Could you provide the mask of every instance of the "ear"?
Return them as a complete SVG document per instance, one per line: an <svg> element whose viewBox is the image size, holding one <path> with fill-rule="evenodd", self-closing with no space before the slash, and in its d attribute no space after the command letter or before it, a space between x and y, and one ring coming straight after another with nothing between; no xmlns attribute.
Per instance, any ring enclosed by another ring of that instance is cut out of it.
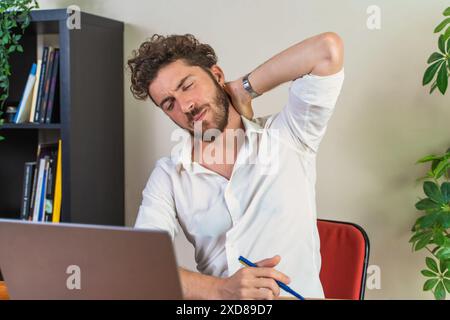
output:
<svg viewBox="0 0 450 320"><path fill-rule="evenodd" d="M225 78L223 70L217 65L213 65L210 69L210 70L214 77L217 81L219 84L219 85L223 86L225 83Z"/></svg>

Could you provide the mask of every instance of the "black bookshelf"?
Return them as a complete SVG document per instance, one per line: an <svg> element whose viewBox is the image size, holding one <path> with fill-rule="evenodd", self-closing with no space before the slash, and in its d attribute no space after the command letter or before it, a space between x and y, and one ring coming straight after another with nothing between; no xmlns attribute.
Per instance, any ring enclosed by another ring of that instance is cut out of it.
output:
<svg viewBox="0 0 450 320"><path fill-rule="evenodd" d="M114 225L124 225L124 110L123 23L86 13L81 13L81 29L68 29L66 22L69 15L64 8L53 10L36 10L31 13L31 25L26 31L21 43L24 49L24 53L16 53L11 57L12 75L10 79L10 95L7 105L19 102L32 63L37 60L37 41L38 35L48 34L57 35L60 49L59 108L60 123L42 124L29 123L17 124L5 124L0 127L0 134L6 138L0 145L0 218L19 218L23 186L24 162L35 161L38 143L62 140L62 195L61 222L72 223Z"/></svg>

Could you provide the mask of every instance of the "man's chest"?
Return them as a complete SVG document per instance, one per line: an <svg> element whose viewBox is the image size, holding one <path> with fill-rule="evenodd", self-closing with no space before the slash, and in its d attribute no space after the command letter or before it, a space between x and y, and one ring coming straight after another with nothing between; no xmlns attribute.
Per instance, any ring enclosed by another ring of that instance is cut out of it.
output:
<svg viewBox="0 0 450 320"><path fill-rule="evenodd" d="M229 181L233 172L234 164L213 164L201 163L200 165L209 170L223 177L227 180Z"/></svg>
<svg viewBox="0 0 450 320"><path fill-rule="evenodd" d="M175 199L177 211L179 218L192 222L206 221L206 226L215 221L219 223L229 219L234 225L249 209L256 210L260 207L269 212L281 209L301 192L302 179L298 175L299 171L287 173L283 167L277 174L264 174L254 165L237 165L233 172L233 167L222 167L217 170L192 174L184 174L178 182L182 183L175 188Z"/></svg>

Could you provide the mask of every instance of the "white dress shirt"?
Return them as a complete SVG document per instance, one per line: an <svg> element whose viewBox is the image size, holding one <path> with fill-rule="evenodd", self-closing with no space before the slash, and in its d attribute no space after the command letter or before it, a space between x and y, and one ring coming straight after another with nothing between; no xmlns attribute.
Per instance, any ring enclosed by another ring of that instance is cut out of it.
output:
<svg viewBox="0 0 450 320"><path fill-rule="evenodd" d="M320 243L316 222L315 185L316 179L316 155L341 89L344 78L344 69L337 73L329 76L306 75L292 82L287 105L277 114L251 121L241 116L245 129L245 140L239 150L230 180L192 161L191 155L192 143L188 133L181 148L170 156L158 160L145 188L135 227L168 231L173 240L178 231L177 219L187 238L194 246L198 272L219 277L231 276L243 266L237 261L240 255L254 262L277 255L281 255L281 262L275 268L291 278L290 287L305 297L324 298L323 291L319 276L321 266ZM270 152L260 146L265 141L279 141ZM264 161L249 161L252 155L261 156ZM282 297L290 295L281 290Z"/></svg>

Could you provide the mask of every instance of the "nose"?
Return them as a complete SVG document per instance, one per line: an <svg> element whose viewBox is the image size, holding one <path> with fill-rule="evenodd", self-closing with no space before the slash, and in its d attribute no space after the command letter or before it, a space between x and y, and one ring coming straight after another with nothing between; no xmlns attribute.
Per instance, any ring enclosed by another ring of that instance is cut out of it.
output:
<svg viewBox="0 0 450 320"><path fill-rule="evenodd" d="M187 98L182 98L180 97L179 99L180 107L183 113L190 113L194 107L194 104L191 99Z"/></svg>

